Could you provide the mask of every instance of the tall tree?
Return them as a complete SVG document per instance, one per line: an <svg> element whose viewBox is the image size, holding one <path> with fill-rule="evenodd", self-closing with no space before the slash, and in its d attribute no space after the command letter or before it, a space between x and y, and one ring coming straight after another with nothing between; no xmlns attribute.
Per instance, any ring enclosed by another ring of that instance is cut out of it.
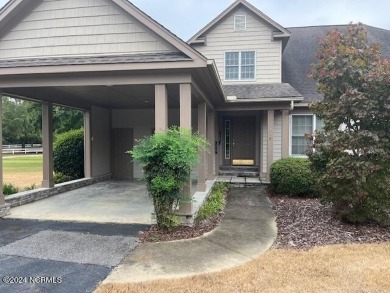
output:
<svg viewBox="0 0 390 293"><path fill-rule="evenodd" d="M41 137L40 128L38 128L34 125L33 120L35 119L33 113L30 112L29 109L33 103L31 102L14 99L6 97L3 97L2 101L3 105L3 142L6 143L13 144L18 143L23 145L27 143L40 143Z"/></svg>
<svg viewBox="0 0 390 293"><path fill-rule="evenodd" d="M55 135L78 129L83 128L83 122L84 124L83 115L81 111L73 109L60 106L53 106L53 126ZM42 114L41 105L37 103L30 103L29 106L29 113L31 113L32 118L32 122L34 125L34 127L41 129L42 125Z"/></svg>
<svg viewBox="0 0 390 293"><path fill-rule="evenodd" d="M372 219L382 222L389 222L390 198L390 61L381 56L379 45L369 43L366 32L362 24L349 26L344 33L337 31L330 31L320 43L317 55L319 62L313 66L312 75L318 82L318 89L324 96L323 100L310 106L315 113L325 120L324 132L316 134L316 153L310 154L310 158L319 172L319 183L325 199L332 202L336 213L346 220L353 222L364 222Z"/></svg>

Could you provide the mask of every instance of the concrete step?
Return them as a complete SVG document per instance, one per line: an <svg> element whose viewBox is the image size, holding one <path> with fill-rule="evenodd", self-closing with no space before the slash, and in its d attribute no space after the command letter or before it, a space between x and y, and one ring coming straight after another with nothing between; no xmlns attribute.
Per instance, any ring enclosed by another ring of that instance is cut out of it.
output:
<svg viewBox="0 0 390 293"><path fill-rule="evenodd" d="M245 171L224 171L220 170L219 173L220 176L230 176L243 177L247 177L254 178L259 177L259 172Z"/></svg>
<svg viewBox="0 0 390 293"><path fill-rule="evenodd" d="M260 186L264 184L264 182L259 178L242 177L232 176L218 176L216 179L217 182L224 182L228 183L232 186L237 187L243 187Z"/></svg>
<svg viewBox="0 0 390 293"><path fill-rule="evenodd" d="M220 166L219 169L221 171L247 171L258 172L259 168L258 166Z"/></svg>
<svg viewBox="0 0 390 293"><path fill-rule="evenodd" d="M221 176L226 176L245 177L254 178L259 177L259 167L255 166L221 166L218 174Z"/></svg>

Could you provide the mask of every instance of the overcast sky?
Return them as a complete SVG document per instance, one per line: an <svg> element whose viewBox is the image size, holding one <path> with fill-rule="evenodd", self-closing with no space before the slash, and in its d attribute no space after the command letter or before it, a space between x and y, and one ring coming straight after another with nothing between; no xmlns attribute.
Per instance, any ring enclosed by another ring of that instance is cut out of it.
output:
<svg viewBox="0 0 390 293"><path fill-rule="evenodd" d="M365 24L390 30L390 1L386 0L249 0L249 2L255 6L275 21L285 27L320 25L341 24L346 24L350 22L362 22ZM231 4L235 1L233 0L133 0L132 2L138 7L181 38L187 40ZM3 6L8 0L0 0L0 6Z"/></svg>

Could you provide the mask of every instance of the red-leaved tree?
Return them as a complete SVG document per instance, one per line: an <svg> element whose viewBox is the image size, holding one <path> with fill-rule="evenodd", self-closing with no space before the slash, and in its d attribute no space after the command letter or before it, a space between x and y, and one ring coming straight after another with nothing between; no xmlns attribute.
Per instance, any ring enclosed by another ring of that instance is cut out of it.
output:
<svg viewBox="0 0 390 293"><path fill-rule="evenodd" d="M312 77L318 81L318 91L324 95L323 100L311 105L311 109L320 117L324 119L325 125L324 131L315 135L316 150L309 155L315 169L318 173L318 181L324 199L333 203L334 211L345 220L355 223L359 223L374 220L389 224L390 197L390 60L382 57L379 44L370 44L363 24L349 25L345 32L330 31L320 43L317 55L319 62L312 67Z"/></svg>

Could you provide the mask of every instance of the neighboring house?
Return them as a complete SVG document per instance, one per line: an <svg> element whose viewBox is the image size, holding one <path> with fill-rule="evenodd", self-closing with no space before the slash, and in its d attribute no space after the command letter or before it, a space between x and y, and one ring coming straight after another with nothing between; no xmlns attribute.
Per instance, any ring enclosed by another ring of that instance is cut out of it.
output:
<svg viewBox="0 0 390 293"><path fill-rule="evenodd" d="M318 38L333 27L284 28L244 0L238 0L186 43L126 0L11 0L0 10L0 91L3 95L41 102L43 111L43 131L44 165L43 187L53 187L52 140L52 105L56 104L81 109L85 114L85 177L129 179L142 177L142 169L124 152L132 148L135 140L175 125L194 129L210 141L210 152L201 152L201 164L198 170L198 189L204 189L206 178L215 178L221 166L251 166L257 169L261 178L268 180L270 165L275 160L293 155L302 155L306 145L303 135L322 125L308 110L308 102L321 98L315 91L315 83L307 77L310 70L310 63L314 62ZM371 38L385 46L385 53L390 55L390 31L367 27ZM5 200L0 195L0 207Z"/></svg>

